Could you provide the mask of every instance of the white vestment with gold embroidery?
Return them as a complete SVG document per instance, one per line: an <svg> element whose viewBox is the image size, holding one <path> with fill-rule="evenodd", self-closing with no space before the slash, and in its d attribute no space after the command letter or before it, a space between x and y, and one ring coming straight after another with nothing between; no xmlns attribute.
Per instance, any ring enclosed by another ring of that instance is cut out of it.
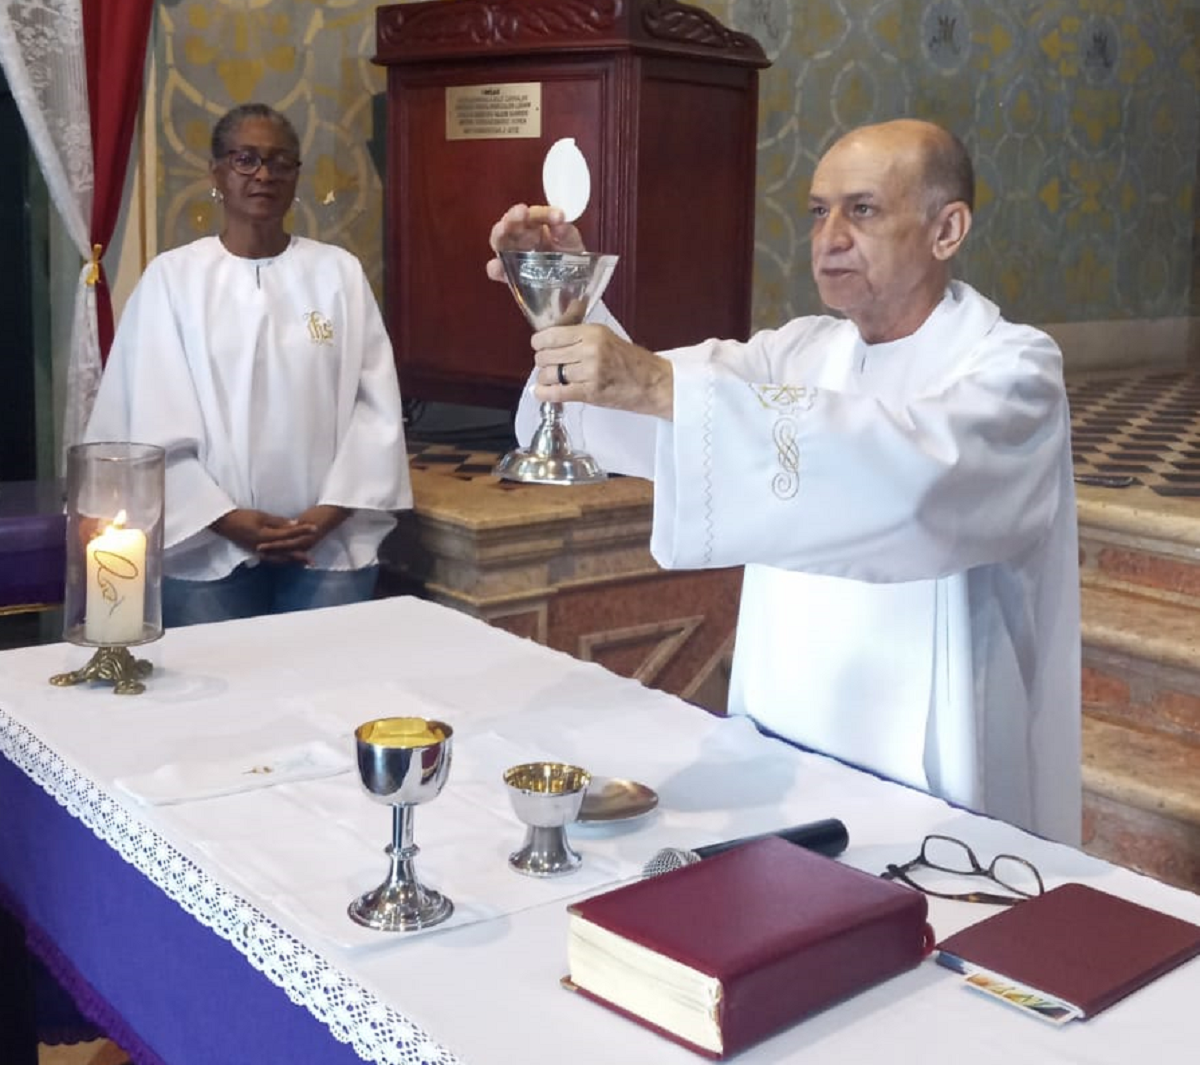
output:
<svg viewBox="0 0 1200 1065"><path fill-rule="evenodd" d="M655 477L653 553L663 566L687 569L746 564L729 707L788 739L1056 839L1078 843L1081 823L1079 595L1074 490L1060 352L1049 336L1003 320L994 304L956 281L919 331L901 341L867 346L851 323L829 317L804 317L740 343L716 340L664 353L675 364L673 423L568 404L573 439L612 470Z"/></svg>
<svg viewBox="0 0 1200 1065"><path fill-rule="evenodd" d="M351 507L353 513L309 552L317 569L356 569L375 562L379 544L395 522L392 512L412 505L399 390L391 347L377 305L359 261L344 249L296 236L282 254L266 260L232 256L216 237L206 237L156 257L149 265L123 311L86 435L88 440L129 440L160 445L167 449L164 569L169 576L198 580L218 579L254 556L207 527L235 506L293 518L317 503Z"/></svg>

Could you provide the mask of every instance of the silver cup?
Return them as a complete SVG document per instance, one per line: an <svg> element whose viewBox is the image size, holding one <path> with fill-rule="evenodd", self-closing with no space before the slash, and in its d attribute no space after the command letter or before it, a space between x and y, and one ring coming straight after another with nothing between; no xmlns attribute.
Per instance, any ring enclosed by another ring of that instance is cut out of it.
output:
<svg viewBox="0 0 1200 1065"><path fill-rule="evenodd" d="M510 289L533 329L581 323L606 288L618 260L618 256L581 252L506 251L499 253ZM500 478L525 483L562 484L592 483L605 480L607 475L591 456L572 447L564 421L562 403L542 403L540 409L541 421L528 447L511 450L498 463L493 472Z"/></svg>
<svg viewBox="0 0 1200 1065"><path fill-rule="evenodd" d="M377 719L360 725L355 732L358 771L365 791L376 801L393 807L393 839L385 851L391 861L388 878L377 888L355 899L348 908L349 916L360 925L383 931L405 931L437 925L453 913L453 903L445 896L420 884L413 870L413 859L420 849L413 843L413 807L436 798L445 784L450 766L453 729L443 722L419 718L401 717Z"/></svg>
<svg viewBox="0 0 1200 1065"><path fill-rule="evenodd" d="M558 876L572 872L580 866L583 858L570 846L565 826L577 818L591 775L581 767L551 762L534 762L514 766L505 771L504 778L514 810L520 820L528 826L524 845L508 857L509 866L522 874L538 877Z"/></svg>

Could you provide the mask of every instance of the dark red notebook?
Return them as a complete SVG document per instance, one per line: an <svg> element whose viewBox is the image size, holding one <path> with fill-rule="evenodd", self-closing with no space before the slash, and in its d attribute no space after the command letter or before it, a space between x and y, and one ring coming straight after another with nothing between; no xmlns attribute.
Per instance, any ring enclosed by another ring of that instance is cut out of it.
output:
<svg viewBox="0 0 1200 1065"><path fill-rule="evenodd" d="M1083 1019L1092 1016L1200 953L1200 926L1082 884L1071 883L1057 887L1036 898L1023 901L939 942L939 963L962 972L964 962L1074 1007Z"/></svg>
<svg viewBox="0 0 1200 1065"><path fill-rule="evenodd" d="M932 936L926 925L927 907L925 896L773 837L747 844L670 873L629 884L568 907L570 919L568 986L709 1057L726 1057L822 1008L916 965L928 951Z"/></svg>

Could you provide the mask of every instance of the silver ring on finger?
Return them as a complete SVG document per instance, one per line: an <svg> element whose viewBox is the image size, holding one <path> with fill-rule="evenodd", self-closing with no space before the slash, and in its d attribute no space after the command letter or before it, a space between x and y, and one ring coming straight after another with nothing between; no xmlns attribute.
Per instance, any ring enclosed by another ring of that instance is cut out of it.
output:
<svg viewBox="0 0 1200 1065"><path fill-rule="evenodd" d="M557 380L560 385L565 386L569 384L568 380L565 373L565 366L562 362L557 365Z"/></svg>

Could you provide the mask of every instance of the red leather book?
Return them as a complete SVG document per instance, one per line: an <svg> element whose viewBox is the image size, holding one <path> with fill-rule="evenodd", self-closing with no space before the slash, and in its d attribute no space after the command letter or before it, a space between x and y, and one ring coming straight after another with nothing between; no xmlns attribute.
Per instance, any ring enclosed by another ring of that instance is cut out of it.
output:
<svg viewBox="0 0 1200 1065"><path fill-rule="evenodd" d="M563 983L708 1057L724 1058L842 999L916 965L928 953L933 937L926 923L927 905L924 895L773 837L750 843L669 873L632 883L569 906L568 976Z"/></svg>
<svg viewBox="0 0 1200 1065"><path fill-rule="evenodd" d="M1038 897L1021 902L951 936L938 945L940 963L961 973L976 968L1062 1002L1087 1019L1200 953L1200 926L1080 883L1073 883L1059 886Z"/></svg>

